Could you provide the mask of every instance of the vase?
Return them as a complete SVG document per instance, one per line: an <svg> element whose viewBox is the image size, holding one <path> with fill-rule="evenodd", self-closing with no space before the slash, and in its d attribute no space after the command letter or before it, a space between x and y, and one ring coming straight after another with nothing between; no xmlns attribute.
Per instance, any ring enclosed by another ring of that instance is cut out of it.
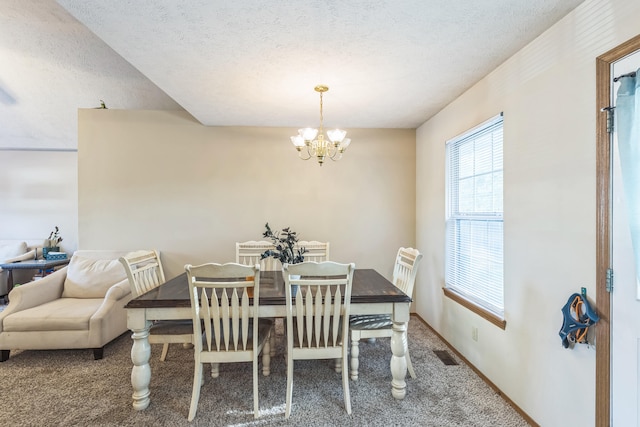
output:
<svg viewBox="0 0 640 427"><path fill-rule="evenodd" d="M294 284L296 285L291 285L291 295L294 297L298 294L299 286L300 285ZM299 275L289 274L290 280L298 280L302 277Z"/></svg>

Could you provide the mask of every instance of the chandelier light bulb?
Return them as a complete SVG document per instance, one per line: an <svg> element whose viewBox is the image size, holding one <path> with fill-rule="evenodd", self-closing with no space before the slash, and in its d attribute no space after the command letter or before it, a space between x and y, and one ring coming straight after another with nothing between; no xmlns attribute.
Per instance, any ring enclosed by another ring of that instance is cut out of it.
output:
<svg viewBox="0 0 640 427"><path fill-rule="evenodd" d="M291 141L296 148L296 149L300 150L305 144L304 138L300 135L295 135L297 136L291 136Z"/></svg>
<svg viewBox="0 0 640 427"><path fill-rule="evenodd" d="M346 135L346 131L338 129L333 129L335 130L331 130L327 131L327 135L329 138L329 140L335 144L337 144L343 141Z"/></svg>
<svg viewBox="0 0 640 427"><path fill-rule="evenodd" d="M299 129L299 133L305 141L311 141L315 139L318 133L318 130L313 128L302 128L304 129Z"/></svg>

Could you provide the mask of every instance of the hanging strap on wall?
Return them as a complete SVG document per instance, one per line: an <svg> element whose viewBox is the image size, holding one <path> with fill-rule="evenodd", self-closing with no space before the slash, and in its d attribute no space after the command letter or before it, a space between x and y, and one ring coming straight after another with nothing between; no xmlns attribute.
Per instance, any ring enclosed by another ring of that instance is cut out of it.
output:
<svg viewBox="0 0 640 427"><path fill-rule="evenodd" d="M592 308L586 297L586 291L583 290L583 293L575 293L570 296L567 302L561 310L563 314L563 323L559 333L562 340L562 344L564 348L568 348L573 344L577 343L588 344L588 328L599 321L599 316Z"/></svg>

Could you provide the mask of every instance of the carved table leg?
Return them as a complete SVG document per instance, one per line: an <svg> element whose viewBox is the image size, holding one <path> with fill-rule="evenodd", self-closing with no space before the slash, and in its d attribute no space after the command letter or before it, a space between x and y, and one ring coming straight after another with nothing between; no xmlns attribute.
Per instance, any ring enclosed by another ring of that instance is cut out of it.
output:
<svg viewBox="0 0 640 427"><path fill-rule="evenodd" d="M137 410L144 410L149 406L150 400L150 392L149 387L151 376L151 371L149 363L151 352L151 347L148 339L151 322L144 319L144 312L141 318L132 319L137 316L130 311L129 314L129 328L133 331L132 336L133 343L131 353L131 358L133 365L131 376L131 381L133 389L133 408Z"/></svg>
<svg viewBox="0 0 640 427"><path fill-rule="evenodd" d="M392 376L392 394L395 399L403 399L406 394L406 384L405 380L407 371L407 365L405 356L407 351L407 337L406 333L409 314L409 304L395 304L394 308L391 344L392 356L390 364Z"/></svg>

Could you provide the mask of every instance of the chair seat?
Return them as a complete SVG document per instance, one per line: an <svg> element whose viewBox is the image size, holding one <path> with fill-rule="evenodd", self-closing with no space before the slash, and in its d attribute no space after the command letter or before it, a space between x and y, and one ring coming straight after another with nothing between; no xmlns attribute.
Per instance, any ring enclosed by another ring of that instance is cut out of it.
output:
<svg viewBox="0 0 640 427"><path fill-rule="evenodd" d="M150 329L150 335L174 335L193 334L193 324L191 320L161 320L153 323Z"/></svg>
<svg viewBox="0 0 640 427"><path fill-rule="evenodd" d="M350 328L357 330L367 330L384 329L391 328L392 324L391 315L356 315L350 317Z"/></svg>

